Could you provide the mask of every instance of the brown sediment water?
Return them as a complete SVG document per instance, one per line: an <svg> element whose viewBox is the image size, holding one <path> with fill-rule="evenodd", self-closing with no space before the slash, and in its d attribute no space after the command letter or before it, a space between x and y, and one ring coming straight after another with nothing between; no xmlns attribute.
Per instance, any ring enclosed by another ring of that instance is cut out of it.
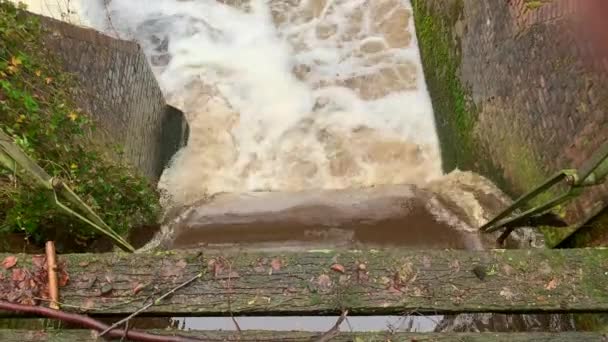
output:
<svg viewBox="0 0 608 342"><path fill-rule="evenodd" d="M234 194L220 194L195 206L180 217L172 228L174 232L169 248L192 248L198 243L211 244L256 244L280 242L290 242L303 244L322 243L344 246L355 244L371 246L405 246L421 248L442 248L475 249L481 248L478 235L472 232L452 227L438 216L438 208L434 206L432 194L412 186L379 186L365 189L315 190L296 192L281 192Z"/></svg>

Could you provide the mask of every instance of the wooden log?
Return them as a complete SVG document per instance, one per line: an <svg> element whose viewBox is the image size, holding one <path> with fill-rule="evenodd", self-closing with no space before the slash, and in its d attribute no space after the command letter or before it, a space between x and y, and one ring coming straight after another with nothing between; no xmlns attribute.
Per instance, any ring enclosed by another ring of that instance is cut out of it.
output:
<svg viewBox="0 0 608 342"><path fill-rule="evenodd" d="M438 342L445 341L466 341L470 342L485 341L507 341L566 342L575 341L579 342L592 341L602 341L603 334L595 332L529 333L404 333L374 332L372 333L342 333L336 336L332 341L359 341L363 342L380 341L405 341L409 342L414 341ZM272 341L276 342L287 341L291 342L306 341L313 341L319 338L323 333L305 332L250 331L244 331L240 334L226 331L209 331L169 332L160 330L147 332L163 335L170 335L174 334L202 339L206 341ZM96 341L96 332L87 330L57 330L39 331L17 330L0 330L0 339L5 342L23 342L38 341L61 342L83 342Z"/></svg>
<svg viewBox="0 0 608 342"><path fill-rule="evenodd" d="M69 278L67 286L61 288L63 310L98 315L121 315L134 312L149 300L160 296L203 270L204 276L147 310L144 315L220 316L237 315L304 315L337 314L347 308L350 315L393 314L432 314L472 312L533 313L550 312L608 312L608 249L458 251L454 250L391 250L347 251L330 250L294 252L227 252L223 253L174 251L151 254L78 254L58 256L59 263L65 262ZM14 268L31 267L31 255L17 255L19 263L10 270L3 270L0 285L6 287L11 280L10 273Z"/></svg>

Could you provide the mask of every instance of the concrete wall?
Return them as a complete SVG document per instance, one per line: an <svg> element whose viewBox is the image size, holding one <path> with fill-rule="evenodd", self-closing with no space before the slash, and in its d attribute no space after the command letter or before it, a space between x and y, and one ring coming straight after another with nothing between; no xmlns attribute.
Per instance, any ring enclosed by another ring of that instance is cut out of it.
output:
<svg viewBox="0 0 608 342"><path fill-rule="evenodd" d="M94 30L75 26L46 17L41 17L42 25L47 33L44 39L46 47L60 59L66 71L73 73L78 78L80 90L79 106L91 114L98 124L99 131L94 133L97 137L124 147L124 155L115 154L135 166L153 180L158 179L165 165L178 148L184 144L186 137L187 125L182 113L174 108L167 106L155 78L139 45L133 42L118 40L104 35Z"/></svg>
<svg viewBox="0 0 608 342"><path fill-rule="evenodd" d="M415 0L416 23L422 47L423 60L435 111L447 170L457 167L476 170L488 176L515 195L524 193L556 171L565 168L579 168L608 137L608 58L590 38L591 24L581 14L580 4L591 1L559 0L536 2L521 0ZM580 199L564 209L565 216L570 223L578 222L608 204L608 185L591 189ZM547 235L554 244L569 233L552 231Z"/></svg>

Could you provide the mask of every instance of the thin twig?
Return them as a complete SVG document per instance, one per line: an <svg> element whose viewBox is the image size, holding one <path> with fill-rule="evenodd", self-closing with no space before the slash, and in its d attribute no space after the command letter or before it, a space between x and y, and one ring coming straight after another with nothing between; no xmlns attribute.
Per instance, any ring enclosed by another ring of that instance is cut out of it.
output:
<svg viewBox="0 0 608 342"><path fill-rule="evenodd" d="M332 328L326 332L316 340L314 341L317 342L327 342L334 338L335 337L340 333L340 326L346 318L347 314L348 314L348 310L344 310Z"/></svg>
<svg viewBox="0 0 608 342"><path fill-rule="evenodd" d="M57 274L56 272L57 268L55 246L53 241L47 241L45 248L46 253L47 265L48 282L50 301L49 308L57 310L60 308L58 304L59 300L59 292Z"/></svg>
<svg viewBox="0 0 608 342"><path fill-rule="evenodd" d="M127 322L139 314L143 312L152 306L159 303L164 299L184 287L203 276L203 272L200 273L181 284L175 287L155 300L144 306L139 309L127 317L113 324L99 334L99 336L102 336L126 322Z"/></svg>
<svg viewBox="0 0 608 342"><path fill-rule="evenodd" d="M27 313L60 320L69 323L77 324L81 326L99 331L107 329L108 325L85 315L70 313L39 306L35 306L12 303L4 301L0 301L0 310L4 310L23 313ZM204 341L201 339L179 336L165 336L150 334L138 331L131 330L127 332L127 338L134 341L151 342L193 342ZM126 332L121 329L113 329L108 332L109 337L119 338ZM209 339L205 339L207 342Z"/></svg>
<svg viewBox="0 0 608 342"><path fill-rule="evenodd" d="M128 331L129 329L129 321L126 321L125 324L124 333L120 340L120 342L122 342L126 340Z"/></svg>
<svg viewBox="0 0 608 342"><path fill-rule="evenodd" d="M232 322L233 322L236 328L239 335L239 340L240 338L241 332L241 328L233 314L231 307L231 293L232 289L231 282L232 266L232 262L228 261L229 266L228 277L228 307ZM237 257L238 259L238 254Z"/></svg>

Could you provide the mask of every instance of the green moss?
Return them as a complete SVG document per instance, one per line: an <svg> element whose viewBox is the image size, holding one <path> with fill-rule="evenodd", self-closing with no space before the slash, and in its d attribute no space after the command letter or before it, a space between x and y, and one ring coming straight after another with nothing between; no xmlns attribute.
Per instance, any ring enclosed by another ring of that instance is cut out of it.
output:
<svg viewBox="0 0 608 342"><path fill-rule="evenodd" d="M444 170L449 171L455 168L471 169L475 160L473 131L476 118L476 111L472 102L467 100L468 96L458 77L459 73L460 63L454 51L459 51L458 40L454 41L452 31L453 25L463 11L462 1L453 1L450 8L451 15L441 19L434 16L422 0L413 1L416 29L428 88L432 99L441 147Z"/></svg>
<svg viewBox="0 0 608 342"><path fill-rule="evenodd" d="M79 93L78 85L71 76L63 71L41 41L43 30L36 17L27 14L6 0L0 0L0 128L14 139L15 143L52 176L61 178L95 211L115 230L124 235L130 227L155 222L159 212L158 195L147 179L129 167L116 162L107 156L114 152L114 147L94 141L90 134L95 128L88 115L78 108L74 100ZM74 217L65 214L54 205L52 194L40 190L35 183L15 177L15 170L1 169L0 174L0 232L22 232L39 242L55 238L58 234L72 236L84 243L95 236L90 228Z"/></svg>
<svg viewBox="0 0 608 342"><path fill-rule="evenodd" d="M525 5L527 9L531 10L535 10L539 8L552 1L553 0L525 0Z"/></svg>
<svg viewBox="0 0 608 342"><path fill-rule="evenodd" d="M580 225L576 227L576 232L567 238L560 247L573 248L583 246L608 246L608 206L587 220Z"/></svg>
<svg viewBox="0 0 608 342"><path fill-rule="evenodd" d="M455 35L454 28L463 14L464 5L462 0L454 0L443 2L435 1L413 0L416 28L427 85L432 99L441 147L444 170L447 172L457 168L464 170L473 170L489 178L504 191L513 197L518 197L539 185L551 175L544 168L531 148L521 143L522 139L517 131L508 132L501 143L501 165L497 165L491 160L497 160L496 151L491 151L477 139L476 133L478 114L481 109L476 107L471 98L470 93L460 81L460 38ZM548 245L554 245L564 237L566 230L543 229ZM531 205L538 205L557 195L556 191L550 191L538 197Z"/></svg>

